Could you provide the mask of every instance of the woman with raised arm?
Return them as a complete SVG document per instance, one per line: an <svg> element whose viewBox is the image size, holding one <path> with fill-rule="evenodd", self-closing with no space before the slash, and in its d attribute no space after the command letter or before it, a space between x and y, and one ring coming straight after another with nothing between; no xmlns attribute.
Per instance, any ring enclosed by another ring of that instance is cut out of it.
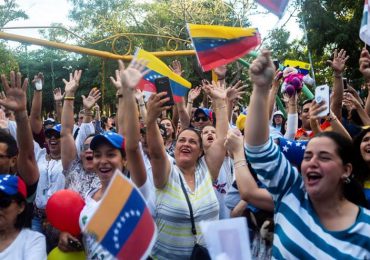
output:
<svg viewBox="0 0 370 260"><path fill-rule="evenodd" d="M80 226L82 231L100 204L101 199L109 184L112 177L117 169L127 174L130 168L130 178L139 187L145 198L149 193L145 169L139 147L139 141L140 137L139 130L138 113L134 93L134 89L144 74L145 64L141 61L134 60L126 70L121 60L118 65L120 69L116 74L116 79L112 79L119 92L119 118L118 122L120 134L107 131L102 134L96 135L91 141L90 146L93 151L93 158L94 170L100 180L101 185L97 188L90 190L87 194L85 200L85 205L80 214ZM114 259L113 256L96 242L94 236L83 234L83 243L87 255L87 259ZM60 239L58 247L64 251L76 250L70 246L68 242L70 240L78 241L78 239L64 232ZM130 122L130 124L123 124L123 122ZM125 132L125 138L121 135Z"/></svg>
<svg viewBox="0 0 370 260"><path fill-rule="evenodd" d="M267 106L267 97L273 77L274 68L269 51L264 50L261 54L252 64L250 68L250 76L253 83L253 90L250 102L249 111L245 126L245 133L246 151L252 166L257 173L259 178L267 187L273 198L275 209L275 230L273 246L273 258L282 259L326 259L330 258L339 259L365 259L370 257L370 237L364 234L370 234L370 212L362 207L355 204L354 200L350 201L346 196L346 190L352 189L352 183L350 178L352 170L352 145L350 141L336 133L330 132L321 133L310 140L307 146L301 166L301 173L289 163L269 137L269 122Z"/></svg>
<svg viewBox="0 0 370 260"><path fill-rule="evenodd" d="M68 81L70 82L65 81L65 93L66 97L63 106L61 122L62 127L61 132L61 151L63 170L66 179L65 188L73 190L79 193L83 198L89 190L100 186L100 180L94 172L93 163L93 153L90 147L90 143L95 134L95 130L92 122L92 108L100 97L100 91L94 87L89 93L88 97L82 96L84 109L84 116L83 121L80 126L76 141L73 136L74 121L73 114L74 108L75 94L79 86L79 82L75 80Z"/></svg>
<svg viewBox="0 0 370 260"><path fill-rule="evenodd" d="M202 139L194 129L188 128L181 131L178 136L173 159L167 156L157 121L162 111L169 108L162 105L169 99L164 97L166 93L160 93L151 96L148 103L147 134L147 139L153 175L154 184L157 189L156 196L156 210L155 215L157 226L159 231L157 241L152 252L154 257L160 259L188 259L196 242L204 246L204 242L199 225L201 220L215 220L219 218L219 205L215 194L213 190L212 181L217 179L225 153L225 149L217 149L223 145L223 140L226 135L228 126L225 101L226 95L225 90L209 84L208 91L212 98L215 112L219 123L219 128L216 127L216 134L220 141L213 141L221 144L216 145L207 152L204 159L200 160L203 152ZM193 212L195 228L193 233L189 203ZM187 203L186 195L190 199Z"/></svg>

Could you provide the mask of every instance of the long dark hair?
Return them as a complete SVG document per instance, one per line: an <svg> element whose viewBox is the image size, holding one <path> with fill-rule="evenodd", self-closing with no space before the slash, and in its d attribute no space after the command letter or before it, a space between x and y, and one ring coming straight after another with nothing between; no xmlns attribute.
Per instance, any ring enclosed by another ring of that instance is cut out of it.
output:
<svg viewBox="0 0 370 260"><path fill-rule="evenodd" d="M348 139L343 137L342 135L335 132L326 131L318 134L314 137L326 137L330 139L335 143L337 148L336 150L339 157L341 158L343 165L349 163L353 164L353 157L354 155L352 142ZM354 178L353 179L353 174L349 177L351 182L347 183L343 183L342 188L344 197L348 200L355 204L363 207L367 207L367 202L363 190L363 188L359 182Z"/></svg>
<svg viewBox="0 0 370 260"><path fill-rule="evenodd" d="M361 154L360 146L365 135L369 132L370 132L370 127L366 129L365 129L358 135L354 138L353 147L354 145L354 156L353 169L354 178L360 182L363 185L365 181L370 179L370 169L366 162L364 160Z"/></svg>

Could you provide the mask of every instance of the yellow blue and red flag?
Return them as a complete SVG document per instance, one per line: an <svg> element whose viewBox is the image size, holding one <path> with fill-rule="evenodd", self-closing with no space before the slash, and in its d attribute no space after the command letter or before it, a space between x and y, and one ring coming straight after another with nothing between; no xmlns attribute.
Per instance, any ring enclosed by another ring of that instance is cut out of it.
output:
<svg viewBox="0 0 370 260"><path fill-rule="evenodd" d="M289 1L290 0L256 0L256 2L268 10L272 13L276 15L280 18L283 16L285 9Z"/></svg>
<svg viewBox="0 0 370 260"><path fill-rule="evenodd" d="M156 238L156 226L145 200L138 189L120 172L116 171L102 199L98 208L86 226L84 231L94 235L99 243L114 256L119 259L145 259L149 254Z"/></svg>
<svg viewBox="0 0 370 260"><path fill-rule="evenodd" d="M212 69L232 62L248 53L261 43L260 34L256 28L241 28L212 25L207 25L187 24L187 28L197 55L198 60L204 72Z"/></svg>
<svg viewBox="0 0 370 260"><path fill-rule="evenodd" d="M288 60L288 59L284 61L283 65L286 67L293 67L297 69L301 74L306 75L308 74L311 67L310 63L308 63L296 60Z"/></svg>
<svg viewBox="0 0 370 260"><path fill-rule="evenodd" d="M180 102L182 97L184 97L191 88L191 83L172 71L166 64L152 54L142 49L137 49L134 56L138 59L144 59L148 62L146 66L151 71L147 74L146 74L139 84L139 88L143 91L154 93L157 92L156 88L154 83L156 78L165 77L169 78L174 100L176 102Z"/></svg>

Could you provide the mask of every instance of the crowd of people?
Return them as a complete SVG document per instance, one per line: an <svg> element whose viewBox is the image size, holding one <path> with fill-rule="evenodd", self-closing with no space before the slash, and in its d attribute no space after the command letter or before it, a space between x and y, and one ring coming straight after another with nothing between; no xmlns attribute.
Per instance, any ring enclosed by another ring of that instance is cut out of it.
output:
<svg viewBox="0 0 370 260"><path fill-rule="evenodd" d="M0 98L0 259L46 259L48 253L57 247L64 252L85 250L87 259L115 259L91 234L74 235L58 230L48 222L45 211L48 200L58 190L69 189L79 193L86 203L78 218L81 231L97 209L117 168L138 187L146 200L156 224L158 234L149 258L156 259L193 259L195 245L207 247L199 223L205 221L242 217L247 218L252 259L370 259L370 53L363 48L359 61L359 67L365 82L360 90L368 88L368 95L359 95L360 85L344 88L343 75L347 58L345 50L335 51L329 63L333 72L330 104L312 99L304 99L304 94L299 92L284 98L284 111L277 109L275 102L281 83L278 70L274 65L269 51L263 50L249 67L252 93L248 104L240 104L248 88L239 81L229 87L226 81L227 65L214 69L217 79L211 82L203 80L201 86L193 88L173 106L165 105L169 99L164 92L152 94L147 101L137 86L147 72L145 60L134 60L126 67L120 60L114 77L110 79L117 92L117 110L115 115L101 115L98 103L102 93L95 87L86 96L82 96L83 106L74 120L76 94L83 72L77 69L64 84L64 89L54 89L55 117L42 118L42 89L39 84L34 90L31 111L27 111L27 88L30 82L19 73L11 72L9 77L2 75L1 80L5 94ZM170 67L177 75L182 75L181 63L175 60ZM38 73L30 85L43 81L43 73ZM331 112L323 117L320 113L329 107Z"/></svg>

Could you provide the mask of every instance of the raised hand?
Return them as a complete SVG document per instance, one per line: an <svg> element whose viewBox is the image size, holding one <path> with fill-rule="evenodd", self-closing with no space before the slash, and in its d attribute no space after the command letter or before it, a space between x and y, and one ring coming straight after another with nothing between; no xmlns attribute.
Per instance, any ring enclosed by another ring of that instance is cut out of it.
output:
<svg viewBox="0 0 370 260"><path fill-rule="evenodd" d="M359 69L361 73L362 73L366 80L370 80L370 55L366 48L363 48L360 56L359 63Z"/></svg>
<svg viewBox="0 0 370 260"><path fill-rule="evenodd" d="M82 74L82 70L75 70L73 74L71 72L70 74L69 81L63 79L63 81L65 85L65 94L66 92L68 96L71 95L75 94L75 93L79 86L79 82Z"/></svg>
<svg viewBox="0 0 370 260"><path fill-rule="evenodd" d="M83 96L85 95L80 96L82 97L84 109L89 110L91 110L99 99L101 98L101 94L99 89L95 88L93 88L89 93L88 97Z"/></svg>
<svg viewBox="0 0 370 260"><path fill-rule="evenodd" d="M336 48L334 51L333 60L327 60L327 61L335 72L339 74L343 73L343 72L345 68L345 63L349 58L348 54L346 57L346 51L343 49L340 50L338 54L338 52Z"/></svg>
<svg viewBox="0 0 370 260"><path fill-rule="evenodd" d="M225 65L221 65L223 66L216 67L214 70L214 71L218 78L218 80L223 80L225 78L227 70L227 66Z"/></svg>
<svg viewBox="0 0 370 260"><path fill-rule="evenodd" d="M26 96L26 92L28 85L28 79L26 78L22 85L21 81L21 77L22 77L20 72L16 73L12 70L10 73L10 85L4 74L0 76L4 89L6 95L5 99L4 97L0 100L0 104L6 108L15 112L26 111L27 100Z"/></svg>
<svg viewBox="0 0 370 260"><path fill-rule="evenodd" d="M183 72L182 67L180 61L176 60L172 62L172 66L170 65L169 64L169 68L175 73L180 76L181 76L184 71Z"/></svg>
<svg viewBox="0 0 370 260"><path fill-rule="evenodd" d="M229 102L234 102L240 99L242 99L242 95L246 93L245 89L246 87L246 85L242 85L242 83L239 79L239 81L231 87L227 88L226 91L226 96Z"/></svg>
<svg viewBox="0 0 370 260"><path fill-rule="evenodd" d="M136 88L139 82L140 82L144 75L146 75L150 70L146 69L146 64L149 62L142 59L137 60L134 58L126 69L122 61L121 60L117 61L119 62L119 75L121 83L121 86L122 90L127 89L132 90Z"/></svg>
<svg viewBox="0 0 370 260"><path fill-rule="evenodd" d="M43 73L39 72L36 76L35 74L33 81L32 79L32 84L34 84L34 85L37 91L38 90L42 90L42 88L44 84L44 77Z"/></svg>
<svg viewBox="0 0 370 260"><path fill-rule="evenodd" d="M221 82L215 82L213 81L211 85L208 81L204 81L203 83L203 87L202 88L206 93L208 95L213 99L226 99L226 91L224 87L219 83Z"/></svg>
<svg viewBox="0 0 370 260"><path fill-rule="evenodd" d="M151 123L156 122L157 118L161 115L162 112L171 108L170 106L162 106L170 99L169 97L165 98L164 97L168 94L165 92L160 92L162 93L152 94L150 97L147 103L147 112L148 110L147 119L147 124Z"/></svg>
<svg viewBox="0 0 370 260"><path fill-rule="evenodd" d="M188 94L188 101L192 101L191 102L193 101L200 95L202 88L201 86L197 86L197 87L191 89Z"/></svg>
<svg viewBox="0 0 370 260"><path fill-rule="evenodd" d="M362 108L362 105L358 98L354 97L356 96L354 95L350 92L345 92L344 95L343 103L346 105L351 106L351 105L355 107L356 109L358 108Z"/></svg>
<svg viewBox="0 0 370 260"><path fill-rule="evenodd" d="M9 121L6 117L5 113L2 108L1 110L0 108L0 127L1 129L8 128L8 125Z"/></svg>
<svg viewBox="0 0 370 260"><path fill-rule="evenodd" d="M267 90L270 88L274 75L275 69L274 65L271 59L271 55L269 50L263 50L259 56L254 60L250 67L249 72L249 73L251 80L255 86L256 87L260 89L265 88L263 89Z"/></svg>
<svg viewBox="0 0 370 260"><path fill-rule="evenodd" d="M61 102L63 100L64 96L65 93L62 93L62 92L61 88L55 88L53 91L53 95L55 103L56 102Z"/></svg>
<svg viewBox="0 0 370 260"><path fill-rule="evenodd" d="M135 93L135 97L138 102L142 100L144 100L144 92L139 89L136 89Z"/></svg>
<svg viewBox="0 0 370 260"><path fill-rule="evenodd" d="M239 130L239 129L234 128L236 129L231 129L228 131L226 139L224 143L225 147L229 152L233 154L238 152L243 151L243 136Z"/></svg>
<svg viewBox="0 0 370 260"><path fill-rule="evenodd" d="M325 104L325 102L322 102L318 103L314 100L313 100L310 108L309 111L310 120L317 120L327 116L319 116L318 114L323 111L327 108L328 104Z"/></svg>

